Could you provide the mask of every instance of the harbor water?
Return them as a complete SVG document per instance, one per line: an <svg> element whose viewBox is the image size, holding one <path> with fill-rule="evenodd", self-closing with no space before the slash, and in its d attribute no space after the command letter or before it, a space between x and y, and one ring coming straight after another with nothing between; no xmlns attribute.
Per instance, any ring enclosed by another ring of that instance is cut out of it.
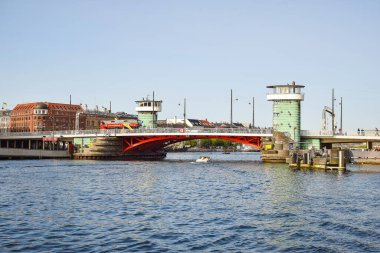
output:
<svg viewBox="0 0 380 253"><path fill-rule="evenodd" d="M157 162L129 161L22 160L18 161L0 161L0 252L223 252L380 252L380 167L349 165L346 173L303 170L293 170L282 164L264 164L260 162L259 153L169 153L166 160ZM208 163L194 163L201 154L212 158Z"/></svg>

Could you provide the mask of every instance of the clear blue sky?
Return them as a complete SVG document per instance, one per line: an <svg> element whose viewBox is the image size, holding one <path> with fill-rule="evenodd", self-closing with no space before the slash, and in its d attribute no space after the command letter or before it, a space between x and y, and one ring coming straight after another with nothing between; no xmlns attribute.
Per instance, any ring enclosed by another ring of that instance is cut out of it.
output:
<svg viewBox="0 0 380 253"><path fill-rule="evenodd" d="M90 107L107 106L112 100L113 110L134 113L135 101L155 91L156 98L163 100L163 112L159 115L160 119L182 115L183 108L177 105L186 97L188 118L207 118L212 121L229 121L229 108L230 88L239 100L234 105L234 121L251 122L252 108L248 103L255 95L256 107L256 124L262 126L272 126L272 104L266 100L267 85L289 83L293 80L305 86L305 100L302 104L302 129L320 130L322 110L325 105L331 105L331 89L335 88L337 98L343 97L344 103L343 128L347 130L380 128L380 1L359 0L355 1L311 0L307 1L203 0L172 1L160 0L118 0L55 0L0 0L0 102L7 102L10 108L19 103L39 101L68 102L71 93L73 103L84 103Z"/></svg>

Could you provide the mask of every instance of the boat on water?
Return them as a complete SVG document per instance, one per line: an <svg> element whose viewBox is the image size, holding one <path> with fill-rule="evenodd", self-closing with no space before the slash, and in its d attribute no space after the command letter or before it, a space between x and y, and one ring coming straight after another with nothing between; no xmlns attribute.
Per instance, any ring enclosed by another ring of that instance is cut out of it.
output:
<svg viewBox="0 0 380 253"><path fill-rule="evenodd" d="M210 161L210 157L204 156L199 157L196 161L196 162L201 163L206 163Z"/></svg>

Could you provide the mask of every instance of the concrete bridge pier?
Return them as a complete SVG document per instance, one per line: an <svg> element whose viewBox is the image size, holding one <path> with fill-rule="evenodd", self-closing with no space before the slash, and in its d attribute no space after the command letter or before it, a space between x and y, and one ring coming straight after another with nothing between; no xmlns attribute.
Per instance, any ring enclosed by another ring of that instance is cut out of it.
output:
<svg viewBox="0 0 380 253"><path fill-rule="evenodd" d="M366 143L366 147L368 150L372 150L373 148L373 142L369 141L367 142Z"/></svg>

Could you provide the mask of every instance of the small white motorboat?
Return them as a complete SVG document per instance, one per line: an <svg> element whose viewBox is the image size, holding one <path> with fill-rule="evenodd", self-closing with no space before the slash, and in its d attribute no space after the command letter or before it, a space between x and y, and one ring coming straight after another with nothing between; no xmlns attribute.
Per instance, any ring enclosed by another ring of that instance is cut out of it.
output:
<svg viewBox="0 0 380 253"><path fill-rule="evenodd" d="M206 163L210 161L210 157L204 156L199 157L196 161L196 162L201 163Z"/></svg>

